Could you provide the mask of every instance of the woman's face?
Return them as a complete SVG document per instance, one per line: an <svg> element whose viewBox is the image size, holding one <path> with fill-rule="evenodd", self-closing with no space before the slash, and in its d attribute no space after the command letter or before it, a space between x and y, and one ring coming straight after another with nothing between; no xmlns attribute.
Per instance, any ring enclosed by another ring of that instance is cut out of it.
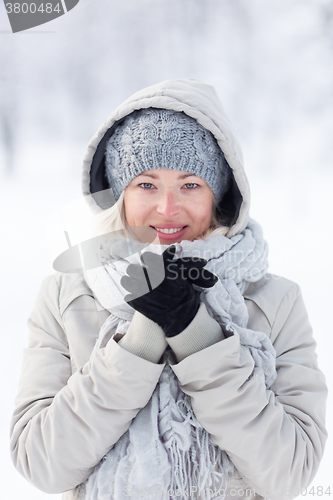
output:
<svg viewBox="0 0 333 500"><path fill-rule="evenodd" d="M124 192L125 214L128 226L139 226L150 227L158 237L161 244L169 244L186 240L192 241L205 232L210 225L212 215L213 199L213 193L204 180L197 176L186 172L167 169L155 169L144 172L132 180Z"/></svg>

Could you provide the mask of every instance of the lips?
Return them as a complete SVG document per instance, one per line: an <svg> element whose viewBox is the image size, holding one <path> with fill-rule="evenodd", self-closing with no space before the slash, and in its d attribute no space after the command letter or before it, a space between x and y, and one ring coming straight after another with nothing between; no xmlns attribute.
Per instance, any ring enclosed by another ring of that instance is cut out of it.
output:
<svg viewBox="0 0 333 500"><path fill-rule="evenodd" d="M162 225L155 226L151 226L152 228L156 230L159 238L162 239L166 239L168 240L177 238L181 236L185 233L187 226L177 226L169 224L160 224Z"/></svg>
<svg viewBox="0 0 333 500"><path fill-rule="evenodd" d="M185 226L183 226L176 228L164 228L156 227L152 226L156 231L161 232L165 234L173 234L178 232L185 228Z"/></svg>

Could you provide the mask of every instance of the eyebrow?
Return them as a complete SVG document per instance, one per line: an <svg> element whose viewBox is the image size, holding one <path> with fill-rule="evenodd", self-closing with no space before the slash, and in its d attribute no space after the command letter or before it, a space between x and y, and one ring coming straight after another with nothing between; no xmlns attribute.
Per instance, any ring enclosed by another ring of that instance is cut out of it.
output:
<svg viewBox="0 0 333 500"><path fill-rule="evenodd" d="M159 176L158 175L144 172L143 172L137 176L147 176L152 178L155 179ZM179 179L183 179L191 176L195 176L195 174L188 173L184 173L186 174L183 174L178 177Z"/></svg>

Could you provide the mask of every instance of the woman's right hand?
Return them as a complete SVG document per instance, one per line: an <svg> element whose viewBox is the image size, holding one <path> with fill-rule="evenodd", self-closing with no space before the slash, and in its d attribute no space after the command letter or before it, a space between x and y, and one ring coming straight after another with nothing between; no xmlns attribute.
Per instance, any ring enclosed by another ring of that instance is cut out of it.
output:
<svg viewBox="0 0 333 500"><path fill-rule="evenodd" d="M128 276L122 276L121 285L130 293L125 296L125 301L135 309L159 325L167 337L175 336L184 330L192 321L198 310L200 302L200 292L192 286L195 285L204 288L213 287L219 278L204 268L208 261L202 259L189 257L174 260L175 246L171 246L160 255L149 252L144 253L141 257L143 264L130 264L127 269Z"/></svg>

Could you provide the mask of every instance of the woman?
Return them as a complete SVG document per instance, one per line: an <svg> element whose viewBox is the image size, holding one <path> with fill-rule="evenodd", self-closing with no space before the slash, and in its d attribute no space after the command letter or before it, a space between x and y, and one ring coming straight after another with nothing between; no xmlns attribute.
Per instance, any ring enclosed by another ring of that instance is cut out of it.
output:
<svg viewBox="0 0 333 500"><path fill-rule="evenodd" d="M317 365L314 340L298 285L267 273L267 248L259 224L249 218L249 189L239 145L212 86L195 80L173 80L144 89L125 101L108 119L89 144L83 167L83 191L106 235L97 239L98 264L86 265L83 273L59 273L44 280L30 320L29 348L25 350L22 375L11 427L11 447L14 464L28 480L47 493L65 492L63 498L102 499L147 498L294 498L312 481L320 463L326 439L325 422L326 382Z"/></svg>

